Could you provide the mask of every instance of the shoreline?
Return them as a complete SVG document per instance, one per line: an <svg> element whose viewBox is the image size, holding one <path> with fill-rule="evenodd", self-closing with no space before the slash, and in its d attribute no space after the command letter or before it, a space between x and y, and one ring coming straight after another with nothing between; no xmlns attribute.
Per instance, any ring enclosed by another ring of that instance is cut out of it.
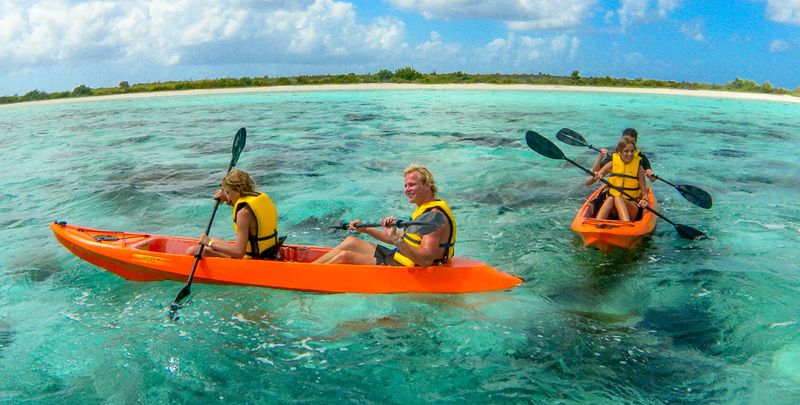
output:
<svg viewBox="0 0 800 405"><path fill-rule="evenodd" d="M666 95L728 99L800 103L800 97L784 95L708 90L695 90L656 88L613 87L510 84L427 84L401 83L370 83L364 84L299 85L185 90L135 93L44 100L0 105L0 108L4 108L22 105L47 105L77 103L82 102L119 100L143 98L224 94L238 94L283 92L375 90L481 90L504 91L553 91Z"/></svg>

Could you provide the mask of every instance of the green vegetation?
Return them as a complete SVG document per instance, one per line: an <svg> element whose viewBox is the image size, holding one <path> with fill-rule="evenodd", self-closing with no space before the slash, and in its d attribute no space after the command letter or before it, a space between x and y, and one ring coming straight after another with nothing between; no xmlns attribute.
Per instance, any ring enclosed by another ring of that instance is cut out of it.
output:
<svg viewBox="0 0 800 405"><path fill-rule="evenodd" d="M79 97L180 90L301 85L349 84L364 83L408 83L431 84L474 83L585 86L683 89L692 90L713 90L760 93L800 96L800 86L793 91L774 87L768 82L759 85L753 81L738 78L724 85L689 82L680 82L649 79L630 79L606 77L582 77L578 70L573 71L570 76L556 76L542 73L534 74L470 74L461 72L424 74L411 67L402 67L393 72L385 69L373 74L312 75L272 78L268 76L260 77L225 78L187 81L177 81L131 84L126 81L120 81L117 87L92 89L82 84L71 91L48 93L35 89L21 96L0 96L0 104Z"/></svg>

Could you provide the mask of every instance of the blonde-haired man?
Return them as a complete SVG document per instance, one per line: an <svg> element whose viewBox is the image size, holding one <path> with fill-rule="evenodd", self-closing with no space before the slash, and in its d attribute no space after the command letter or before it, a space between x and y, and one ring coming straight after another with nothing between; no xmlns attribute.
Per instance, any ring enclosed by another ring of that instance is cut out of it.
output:
<svg viewBox="0 0 800 405"><path fill-rule="evenodd" d="M437 198L438 188L431 172L423 166L411 165L404 172L405 194L409 202L415 204L416 208L411 217L412 221L425 213L433 211L441 213L447 218L443 225L433 232L422 235L411 232L404 232L395 226L397 219L391 216L381 220L382 228L359 228L360 220L353 220L349 225L350 230L366 234L381 242L394 245L392 249L351 236L320 258L314 263L340 263L403 266L428 266L445 262L453 256L456 237L456 221L446 201Z"/></svg>

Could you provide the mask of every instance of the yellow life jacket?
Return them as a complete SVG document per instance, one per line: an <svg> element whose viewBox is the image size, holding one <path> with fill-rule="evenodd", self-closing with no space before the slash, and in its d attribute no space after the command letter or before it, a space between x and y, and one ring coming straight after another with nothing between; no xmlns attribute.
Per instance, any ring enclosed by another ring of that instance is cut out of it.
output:
<svg viewBox="0 0 800 405"><path fill-rule="evenodd" d="M640 166L641 157L639 155L638 150L636 150L633 157L629 163L624 163L619 153L612 154L612 169L609 178L609 183L618 188L623 190L629 195L637 199L640 197L640 190L638 178L638 173ZM609 188L609 193L613 196L619 196L622 194L614 188Z"/></svg>
<svg viewBox="0 0 800 405"><path fill-rule="evenodd" d="M440 209L446 216L450 226L450 232L447 243L440 244L440 248L445 248L445 253L443 257L434 261L435 264L440 264L446 261L454 255L454 247L456 239L456 235L457 225L451 210L445 200L437 200L419 206L414 212L411 217L412 221L424 213L436 208ZM422 240L422 235L406 232L403 237L405 243L415 248L419 248ZM396 251L392 258L397 262L407 267L413 267L417 265L409 258Z"/></svg>
<svg viewBox="0 0 800 405"><path fill-rule="evenodd" d="M239 210L248 205L255 216L256 223L257 235L248 235L249 244L247 245L245 258L273 258L277 252L278 235L277 230L278 217L276 208L269 197L265 193L260 193L256 196L244 196L239 198L236 203L233 210L233 220L234 234L238 231L236 220L236 216Z"/></svg>

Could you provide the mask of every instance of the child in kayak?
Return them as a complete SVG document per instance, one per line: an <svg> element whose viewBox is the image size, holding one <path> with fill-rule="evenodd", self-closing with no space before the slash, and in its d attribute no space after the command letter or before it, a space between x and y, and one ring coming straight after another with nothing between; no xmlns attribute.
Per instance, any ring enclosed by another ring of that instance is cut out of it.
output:
<svg viewBox="0 0 800 405"><path fill-rule="evenodd" d="M220 189L215 192L214 198L234 207L233 212L233 225L236 239L233 243L217 238L212 239L204 234L200 236L200 242L206 246L203 251L204 255L221 257L267 259L274 259L279 251L279 240L277 232L278 224L278 217L276 208L267 194L255 191L255 183L247 172L237 169L233 169L222 178ZM187 250L187 254L195 255L199 246L194 246Z"/></svg>
<svg viewBox="0 0 800 405"><path fill-rule="evenodd" d="M595 175L586 179L585 184L590 185L598 181L610 172L609 181L614 187L609 188L608 195L600 208L596 219L608 219L612 208L616 208L618 218L623 221L629 221L638 217L639 212L647 205L647 185L645 181L645 170L640 166L641 157L637 154L635 141L629 137L623 137L619 142L610 162L606 163L599 171L595 171ZM631 201L629 197L623 195L619 190L623 191L635 200Z"/></svg>
<svg viewBox="0 0 800 405"><path fill-rule="evenodd" d="M601 148L598 156L591 169L594 173L611 161L611 157L606 148ZM649 160L637 147L636 151L641 159L641 165L645 170L645 176L652 182L656 181L655 175L652 170ZM623 132L621 136L631 138L634 142L635 147L638 143L638 131L633 128L626 128Z"/></svg>
<svg viewBox="0 0 800 405"><path fill-rule="evenodd" d="M431 173L427 168L412 164L404 171L405 187L405 194L409 202L416 205L416 209L412 215L412 221L426 212L435 211L448 218L441 227L434 231L423 235L402 231L395 226L397 219L390 216L381 221L382 229L357 227L361 220L351 221L348 229L366 234L381 242L395 245L395 250L351 236L347 237L343 242L318 259L313 263L338 263L404 266L428 266L446 261L453 256L456 236L456 223L453 215L446 202L436 198L438 188Z"/></svg>

